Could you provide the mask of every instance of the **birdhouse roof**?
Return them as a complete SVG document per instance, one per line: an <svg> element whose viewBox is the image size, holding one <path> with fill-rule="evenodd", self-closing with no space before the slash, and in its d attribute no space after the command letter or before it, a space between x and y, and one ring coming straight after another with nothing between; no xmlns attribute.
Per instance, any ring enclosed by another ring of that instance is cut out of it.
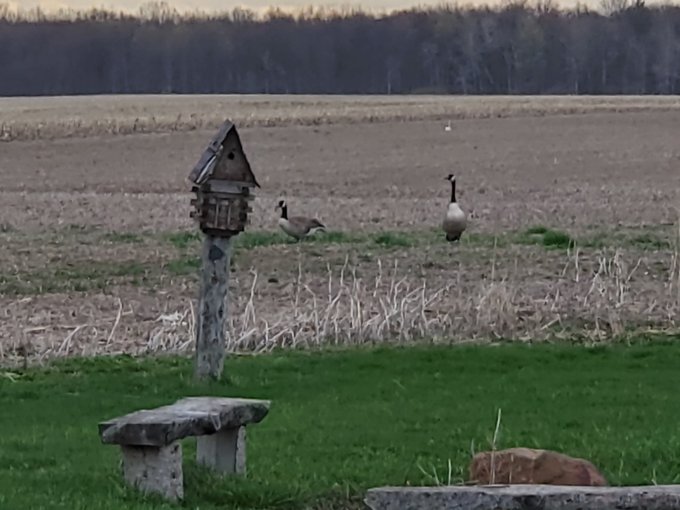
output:
<svg viewBox="0 0 680 510"><path fill-rule="evenodd" d="M211 179L229 181L243 184L247 186L255 186L260 187L256 180L242 146L241 141L235 125L227 119L220 127L218 131L202 154L198 162L194 167L188 177L193 184L200 185Z"/></svg>

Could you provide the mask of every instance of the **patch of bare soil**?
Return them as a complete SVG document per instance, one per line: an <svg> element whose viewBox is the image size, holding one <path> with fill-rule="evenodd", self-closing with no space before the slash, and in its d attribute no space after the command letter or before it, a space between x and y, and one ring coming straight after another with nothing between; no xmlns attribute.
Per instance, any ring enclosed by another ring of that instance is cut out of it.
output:
<svg viewBox="0 0 680 510"><path fill-rule="evenodd" d="M473 229L483 231L518 228L539 222L564 227L604 224L611 226L674 221L680 201L680 155L674 129L680 119L680 113L597 114L572 117L518 118L456 121L452 132L445 132L440 122L416 122L369 125L242 129L243 142L261 185L252 218L252 228L275 228L274 206L279 196L286 196L294 213L316 214L336 230L403 228L438 225L449 195L444 178L450 171L458 175L460 204L473 214ZM213 132L11 143L2 145L0 185L0 218L7 229L47 229L76 224L116 230L172 230L192 227L188 218L189 186L184 179Z"/></svg>

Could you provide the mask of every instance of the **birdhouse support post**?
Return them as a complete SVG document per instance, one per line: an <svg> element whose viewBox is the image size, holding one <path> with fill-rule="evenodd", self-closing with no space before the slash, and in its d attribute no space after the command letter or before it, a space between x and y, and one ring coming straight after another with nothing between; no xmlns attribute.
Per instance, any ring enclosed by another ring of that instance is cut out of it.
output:
<svg viewBox="0 0 680 510"><path fill-rule="evenodd" d="M202 250L201 281L196 329L195 376L200 379L212 378L219 379L223 371L226 348L224 320L228 315L228 294L229 272L231 256L231 238L208 235L204 235Z"/></svg>
<svg viewBox="0 0 680 510"><path fill-rule="evenodd" d="M193 183L192 191L197 195L191 202L193 208L191 215L198 223L204 236L201 259L201 279L196 329L195 376L200 379L218 379L222 376L227 347L226 342L225 325L228 321L228 290L232 243L232 238L244 230L248 221L249 203L254 197L250 193L250 187L259 186L251 170L235 126L226 120L188 177Z"/></svg>

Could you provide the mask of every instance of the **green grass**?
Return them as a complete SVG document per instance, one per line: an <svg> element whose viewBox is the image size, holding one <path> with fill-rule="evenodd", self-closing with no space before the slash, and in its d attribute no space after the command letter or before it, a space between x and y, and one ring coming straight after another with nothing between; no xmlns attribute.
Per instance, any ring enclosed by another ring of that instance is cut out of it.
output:
<svg viewBox="0 0 680 510"><path fill-rule="evenodd" d="M603 232L598 231L577 240L566 232L541 225L535 225L523 230L502 232L497 234L478 233L473 231L466 232L460 243L481 246L494 246L502 247L514 244L525 244L542 246L548 249L565 249L573 247L577 244L582 248L598 249L608 247L626 246L649 250L666 250L672 247L671 234L668 228L655 228L650 232L624 228L613 231ZM304 243L325 244L357 244L378 245L382 247L412 247L421 244L442 244L446 242L438 227L416 231L387 231L371 233L358 233L335 231L317 234L303 241ZM235 248L247 250L259 247L282 245L295 243L295 241L281 231L246 231L235 237ZM181 251L199 249L201 237L197 231L186 232L161 233L160 238ZM130 243L143 242L145 236L129 233L107 233L103 238L111 242Z"/></svg>
<svg viewBox="0 0 680 510"><path fill-rule="evenodd" d="M527 235L536 235L534 234L542 235L547 233L548 232L548 228L544 226L540 225L536 225L538 226L533 226L527 229L526 232Z"/></svg>
<svg viewBox="0 0 680 510"><path fill-rule="evenodd" d="M477 451L488 448L498 408L503 408L499 447L525 446L553 449L592 460L613 484L677 483L680 479L679 384L680 344L675 343L604 347L502 345L497 347L430 348L314 353L292 353L230 359L227 363L228 382L200 385L192 383L190 361L171 358L141 361L122 358L70 361L49 368L18 373L15 381L0 372L0 509L168 509L173 507L123 488L119 472L117 447L99 444L97 422L144 407L161 405L188 395L219 395L272 399L271 415L248 431L248 479L219 480L194 466L194 442L184 441L186 501L180 507L205 510L243 508L362 508L360 500L365 488L389 484L432 484L421 469L446 477L448 459L452 462L454 479L465 478L472 443Z"/></svg>
<svg viewBox="0 0 680 510"><path fill-rule="evenodd" d="M376 244L384 246L412 246L425 239L432 241L436 239L430 229L420 232L409 232L387 231L375 233L362 233L335 231L318 233L303 240L302 244ZM247 231L241 233L234 238L234 244L235 250L290 244L295 244L296 241L281 231ZM195 249L199 246L201 236L196 232L179 232L175 233L164 234L163 238L177 248L183 250L188 248Z"/></svg>
<svg viewBox="0 0 680 510"><path fill-rule="evenodd" d="M247 231L239 234L233 238L235 250L289 244L295 243L296 241L282 232L278 231ZM324 244L343 243L365 242L365 236L337 231L331 231L324 233L318 233L304 240L303 243L320 243ZM165 234L161 237L180 250L189 248L196 249L200 246L201 236L198 232L178 232Z"/></svg>
<svg viewBox="0 0 680 510"><path fill-rule="evenodd" d="M634 236L630 239L630 243L639 247L652 250L666 250L671 248L672 244L670 240L659 237L659 235L654 233L646 233Z"/></svg>
<svg viewBox="0 0 680 510"><path fill-rule="evenodd" d="M252 232L243 232L234 238L235 249L250 249L258 247L278 245L293 242L293 240L281 232L261 231L254 231Z"/></svg>
<svg viewBox="0 0 680 510"><path fill-rule="evenodd" d="M548 228L544 226L532 226L523 233L517 234L517 242L524 244L536 244L541 245L549 249L567 249L573 247L575 242L570 235L565 232Z"/></svg>
<svg viewBox="0 0 680 510"><path fill-rule="evenodd" d="M198 245L201 239L201 234L197 231L193 231L191 232L174 232L163 234L162 237L168 242L174 246L178 249L185 249L192 245Z"/></svg>
<svg viewBox="0 0 680 510"><path fill-rule="evenodd" d="M154 261L139 262L120 260L93 260L74 267L51 264L47 268L0 272L0 294L19 295L54 292L73 292L103 289L112 284L123 284L155 286L165 278L195 276L200 268L201 233L195 231L152 233L98 232L72 225L43 241L65 249L72 243L95 245L103 241L107 243L136 244L135 250L154 249L157 242L167 243L175 257L163 263ZM494 234L471 232L464 234L460 245L482 248L505 247L519 244L540 246L548 250L559 249L564 250L576 246L593 250L611 247L626 246L644 250L672 250L671 233L663 229L642 232L638 229L622 229L610 232L596 232L575 241L568 233L539 225L520 231L511 231ZM366 233L333 231L317 234L303 241L302 246L352 245L356 247L359 258L370 261L374 255L373 251L385 251L446 244L443 234L436 228L413 231L389 231ZM295 241L280 231L246 231L235 237L232 264L236 264L244 252L263 247L294 245ZM21 234L4 233L2 241L11 244L36 242Z"/></svg>
<svg viewBox="0 0 680 510"><path fill-rule="evenodd" d="M374 242L379 245L389 247L409 247L414 246L417 242L417 236L402 233L390 232L385 232L376 235L373 239Z"/></svg>
<svg viewBox="0 0 680 510"><path fill-rule="evenodd" d="M543 246L548 249L569 247L575 244L583 248L598 248L626 246L652 250L671 249L674 232L668 227L621 228L609 231L593 228L591 233L576 239L566 232L541 225L534 225L522 230L513 230L496 233L479 233L472 229L463 235L462 244L488 247L495 246L502 247L515 244L529 244ZM63 245L68 238L81 244L98 245L101 241L124 244L153 244L158 241L167 243L182 253L199 251L202 237L198 230L157 233L99 232L89 227L69 225L44 242ZM383 247L411 247L423 244L447 244L439 227L416 230L370 232L354 232L332 231L316 234L304 240L303 244L346 244L377 245ZM248 230L234 237L235 251L274 246L295 244L294 240L279 230ZM10 229L3 233L10 236L7 241L16 243L18 238L25 242L23 233Z"/></svg>
<svg viewBox="0 0 680 510"><path fill-rule="evenodd" d="M0 294L15 295L50 293L59 292L81 292L96 289L103 289L114 282L136 285L144 284L153 269L151 265L131 261L115 262L103 261L92 261L76 266L49 266L45 269L28 273L0 273Z"/></svg>
<svg viewBox="0 0 680 510"><path fill-rule="evenodd" d="M194 274L198 274L198 271L201 265L201 258L197 253L197 255L181 257L171 261L164 265L163 269L169 273L176 276L185 276Z"/></svg>

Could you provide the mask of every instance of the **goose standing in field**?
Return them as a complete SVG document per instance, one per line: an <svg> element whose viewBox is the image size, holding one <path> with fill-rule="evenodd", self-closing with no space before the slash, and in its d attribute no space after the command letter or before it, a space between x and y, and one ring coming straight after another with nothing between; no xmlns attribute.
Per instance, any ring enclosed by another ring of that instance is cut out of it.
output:
<svg viewBox="0 0 680 510"><path fill-rule="evenodd" d="M315 218L309 218L300 216L288 217L288 210L285 200L280 200L276 206L276 210L281 210L281 215L278 221L279 226L284 232L298 241L319 231L325 232L326 228L320 221Z"/></svg>
<svg viewBox="0 0 680 510"><path fill-rule="evenodd" d="M450 181L451 185L451 197L443 223L443 229L446 234L446 240L451 242L459 240L467 225L467 216L457 203L456 196L456 186L455 175L449 174L446 180Z"/></svg>

